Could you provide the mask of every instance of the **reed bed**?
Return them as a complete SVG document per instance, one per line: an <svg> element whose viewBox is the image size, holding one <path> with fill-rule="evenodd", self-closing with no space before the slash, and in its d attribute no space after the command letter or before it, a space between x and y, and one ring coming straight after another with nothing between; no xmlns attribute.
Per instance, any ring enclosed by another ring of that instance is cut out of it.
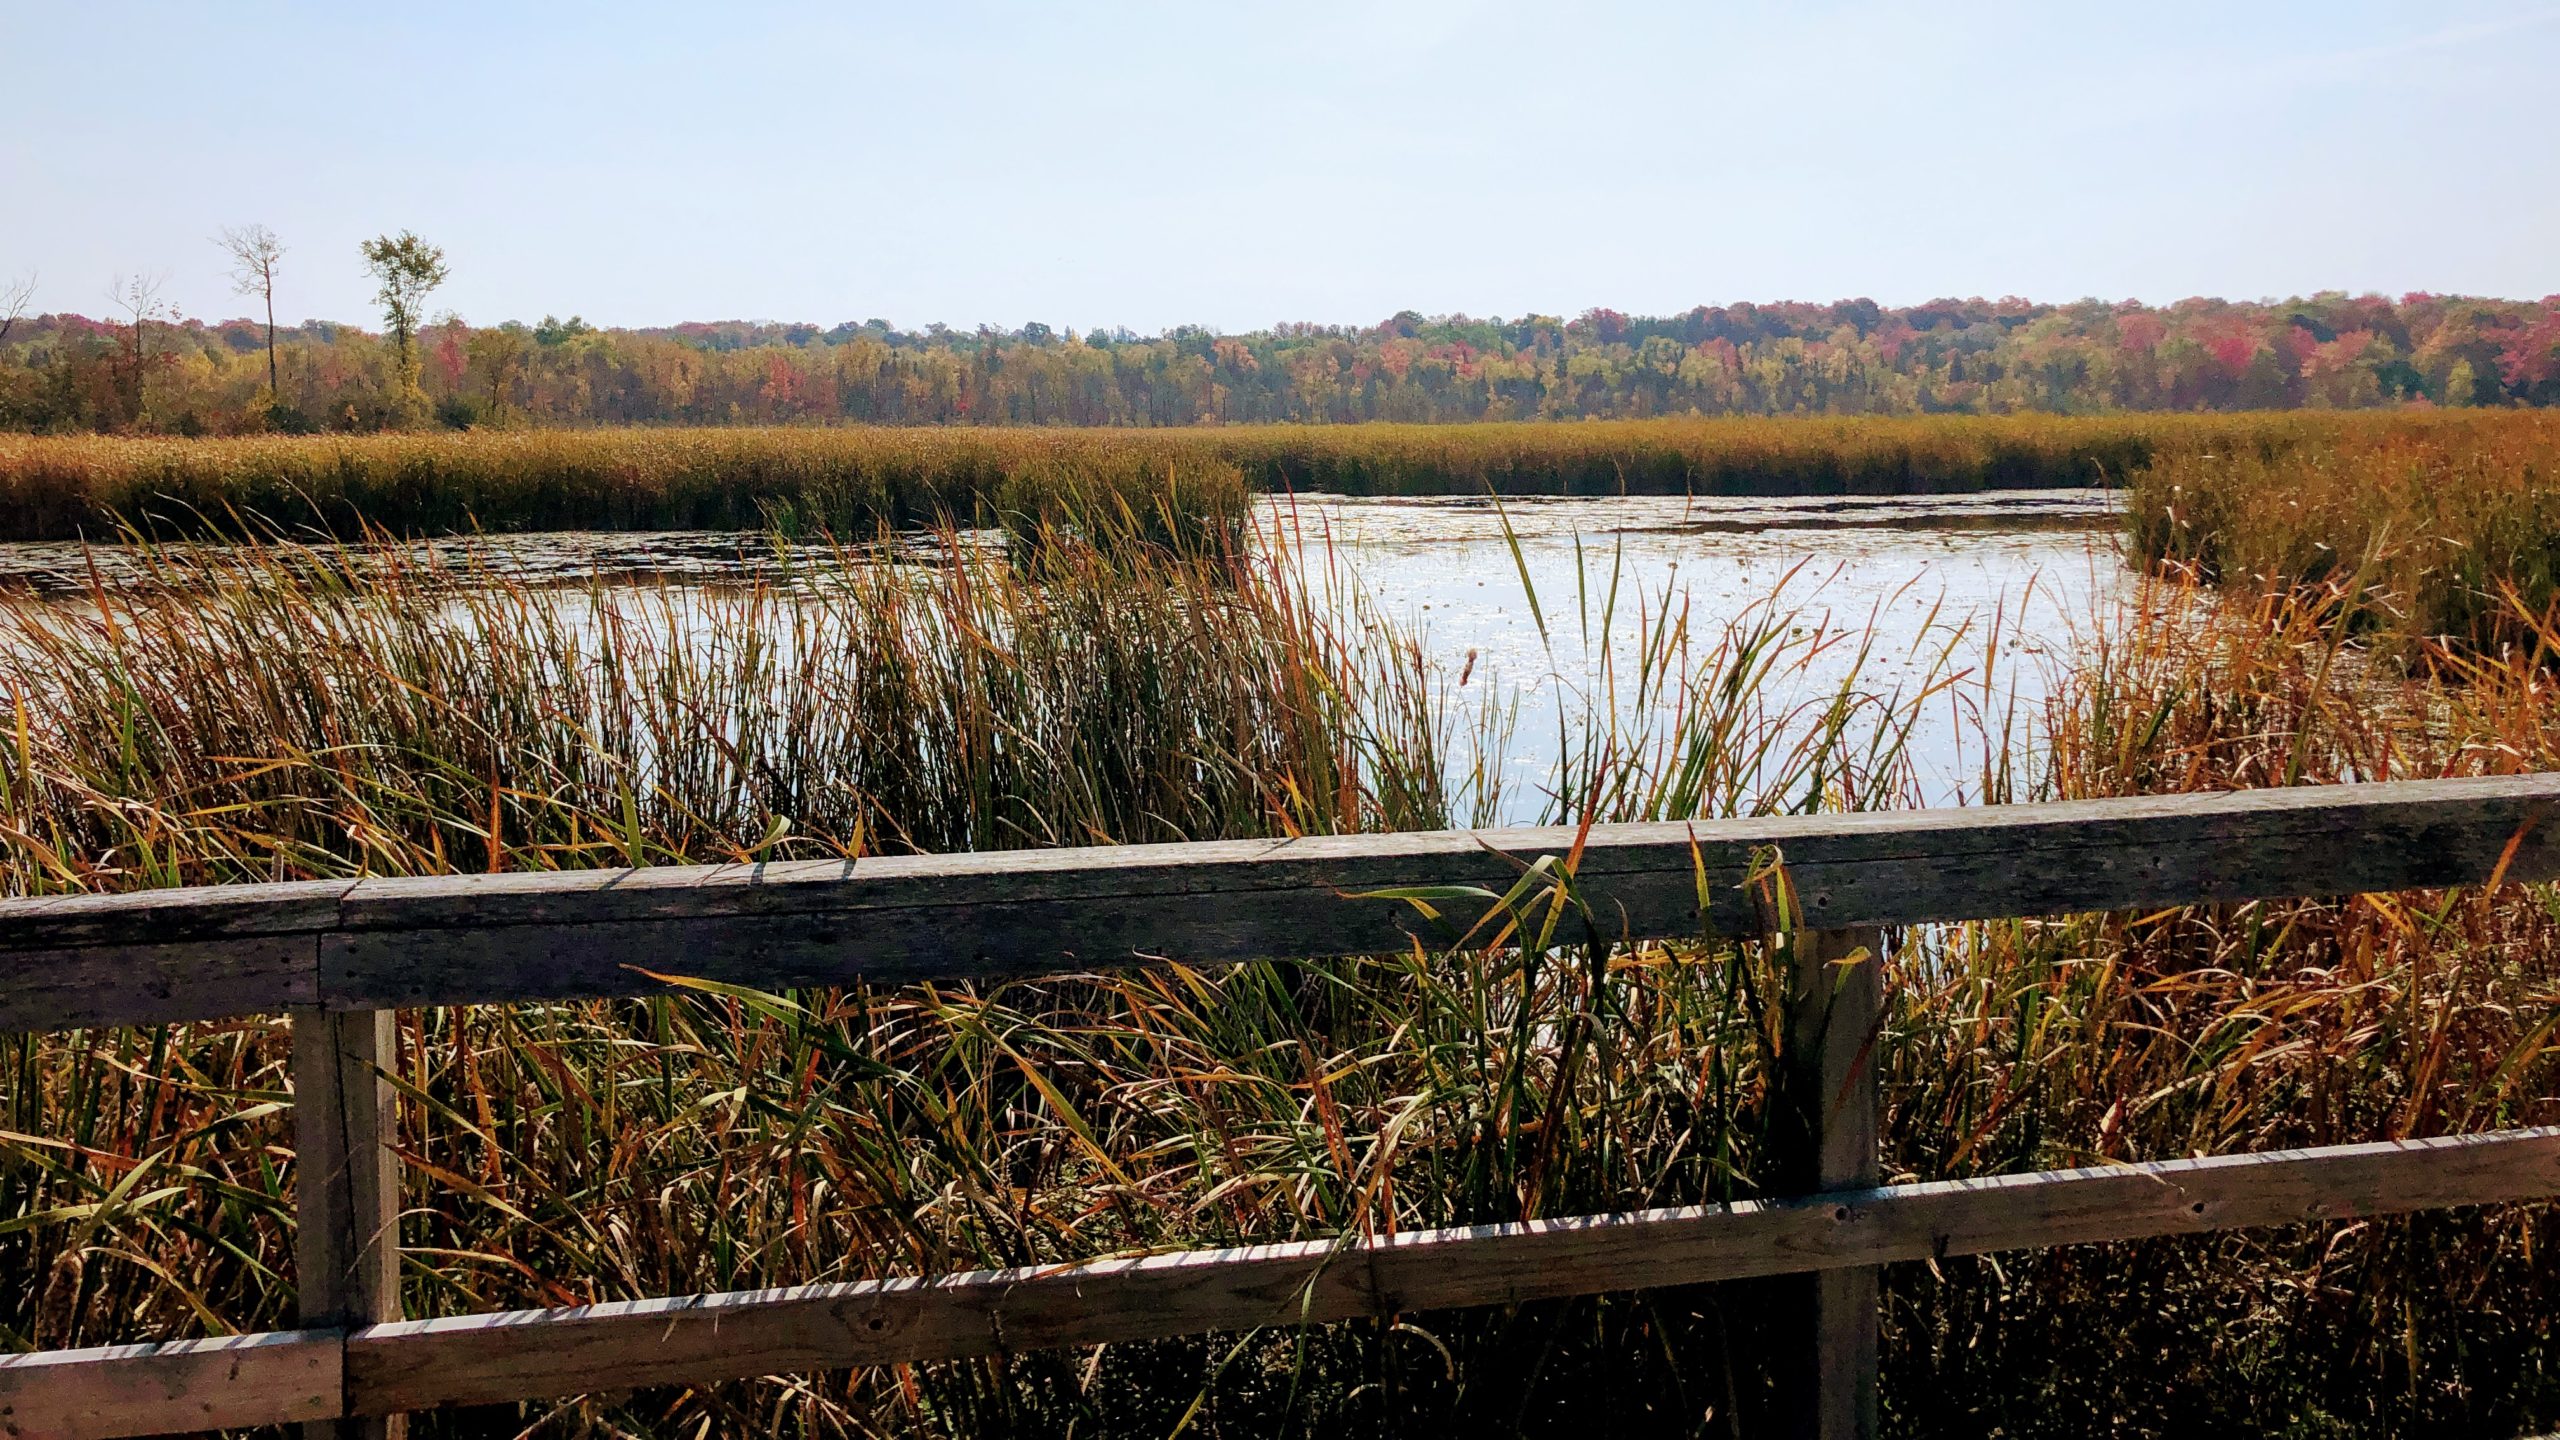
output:
<svg viewBox="0 0 2560 1440"><path fill-rule="evenodd" d="M1045 523L1106 519L1121 511L1204 540L1234 536L1249 494L1240 471L1209 454L1143 452L1096 438L907 430L846 431L699 428L212 439L0 436L0 539L114 539L132 531L160 537L233 534L252 529L356 538L380 531L409 536L552 530L717 530L862 537L881 529L990 526L1028 535Z"/></svg>
<svg viewBox="0 0 2560 1440"><path fill-rule="evenodd" d="M2406 659L2422 659L2430 645L2491 649L2535 644L2534 619L2560 600L2560 417L2526 411L2302 431L2282 443L2190 448L2166 453L2135 475L2128 499L2137 550L2152 562L2191 566L2208 579L2247 587L2344 585L2358 593L2355 617Z"/></svg>
<svg viewBox="0 0 2560 1440"><path fill-rule="evenodd" d="M1360 494L1901 494L2123 484L2163 454L2276 448L2424 423L2405 416L2291 414L2216 416L1677 419L1572 423L1213 427L1161 430L847 428L504 431L347 437L200 439L0 436L0 540L105 537L136 521L164 534L233 527L246 515L289 529L353 535L371 526L404 535L555 529L766 529L865 536L876 528L1000 522L1036 499L1068 503L1099 486L1143 509L1222 518L1234 509L1233 487Z"/></svg>
<svg viewBox="0 0 2560 1440"><path fill-rule="evenodd" d="M1965 493L2004 488L2062 488L2118 484L2162 450L2288 430L2300 421L2271 414L2206 417L2175 415L1716 418L1558 423L1240 427L1184 432L1170 443L1200 447L1238 466L1263 488L1362 494L1768 495Z"/></svg>
<svg viewBox="0 0 2560 1440"><path fill-rule="evenodd" d="M740 593L521 589L433 568L341 584L326 553L270 547L76 605L0 599L0 878L14 894L308 876L581 866L1449 825L1520 806L1494 786L1509 713L1367 615L1314 609L1282 560L1053 543L1032 571L958 543L939 566L806 565L785 584ZM433 1314L1745 1197L1761 1192L1775 979L1759 946L1553 947L1102 975L1033 984L765 994L701 987L646 1001L412 1012L401 1017L408 1309ZM2544 888L1958 926L1894 937L1885 1072L1889 1171L1898 1180L2469 1130L2560 1119L2560 906ZM1734 618L1645 603L1637 655L1590 688L1541 802L1559 819L1896 806L1915 793L1905 743L1924 710L1954 706L1978 725L1981 801L2554 767L2560 723L2533 657L2444 653L2462 683L2344 663L2367 598L2335 585L2151 595L2099 632L2020 731L1983 636L1949 633L1940 665L1903 689L1796 685L1822 648L1859 643L1774 603ZM1890 1271L1886 1403L1910 1434L2258 1433L2285 1416L2299 1435L2516 1433L2560 1418L2550 1210L2526 1207L2352 1227L2090 1248ZM1483 1312L419 1417L425 1433L1173 1436L1315 1431L1759 1434L1767 1412L1769 1286L1735 1286ZM278 1022L12 1038L0 1156L0 1337L30 1347L272 1326L290 1316L290 1137Z"/></svg>

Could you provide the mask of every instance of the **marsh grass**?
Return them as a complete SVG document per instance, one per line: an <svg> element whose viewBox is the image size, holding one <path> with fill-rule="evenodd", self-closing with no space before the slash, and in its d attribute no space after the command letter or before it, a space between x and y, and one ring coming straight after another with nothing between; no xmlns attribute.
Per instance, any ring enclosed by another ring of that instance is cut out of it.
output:
<svg viewBox="0 0 2560 1440"><path fill-rule="evenodd" d="M87 606L0 600L3 875L14 894L349 874L536 868L1440 826L1492 813L1506 718L1373 618L1321 607L1269 547L1216 557L1053 542L1031 572L956 538L942 565L806 564L785 583L738 592L527 589L435 569L337 584L310 553L243 551L228 579L100 591ZM408 1309L435 1314L1740 1198L1760 1193L1781 1020L1760 946L1617 946L1575 919L1570 869L1527 876L1511 896L1440 897L1453 918L1506 909L1528 923L1500 948L1076 977L1028 984L765 994L700 985L643 1001L406 1012L401 1073ZM2544 888L1945 926L1894 937L1885 1072L1889 1172L1900 1180L2470 1130L2559 1119L2554 905ZM2509 1433L2554 1418L2548 1207L1901 1267L1889 1273L1888 1407L1909 1434L2231 1433L2290 1416L2298 1434ZM1744 1286L614 1397L420 1419L439 1434L1248 1435L1294 1432L1760 1434L1778 1286ZM290 1316L291 1149L279 1022L11 1038L0 1181L0 1316L11 1344L54 1346L280 1325ZM2531 658L2463 656L2459 687L2337 662L2363 598L2313 585L2258 596L2152 593L2059 675L2026 740L1985 722L1981 801L2554 767L2560 724ZM1857 639L1766 613L1704 619L1594 579L1577 597L1541 596L1541 625L1638 625L1644 640L1586 689L1542 802L1561 821L1899 805L1912 797L1906 738L1922 706L2005 712L1961 634L1920 684L1801 683L1819 650Z"/></svg>
<svg viewBox="0 0 2560 1440"><path fill-rule="evenodd" d="M2535 643L2535 620L2560 599L2560 421L2538 411L2486 415L2457 413L2391 424L2301 430L2281 443L2187 448L2165 453L2135 476L2128 497L2136 548L2148 561L2190 567L2207 579L2243 587L2345 585L2359 600L2350 617L2404 660L2425 661L2432 647L2490 651Z"/></svg>
<svg viewBox="0 0 2560 1440"><path fill-rule="evenodd" d="M1212 455L1118 446L1090 436L882 430L634 430L385 435L339 439L276 437L212 440L0 436L0 539L111 539L136 531L161 538L250 533L419 536L543 530L767 530L794 537L867 536L877 531L990 526L1027 538L1045 525L1089 526L1097 536L1117 537L1111 521L1124 515L1198 546L1237 536L1248 498L1241 471Z"/></svg>
<svg viewBox="0 0 2560 1440"><path fill-rule="evenodd" d="M1236 464L1261 488L1365 495L1530 494L1806 495L1967 493L1990 489L2113 486L2162 451L2285 433L2306 423L2282 414L2200 416L2147 414L2096 417L2020 416L1701 418L1553 423L1396 424L1230 427L1144 434L1130 443L1189 447Z"/></svg>
<svg viewBox="0 0 2560 1440"><path fill-rule="evenodd" d="M0 436L0 539L106 538L134 519L165 535L236 529L249 516L286 530L356 535L372 527L405 536L534 530L779 530L802 535L867 535L877 529L1001 523L1003 516L1083 504L1098 491L1211 528L1231 522L1239 489L1364 495L1911 494L2026 487L2120 486L2165 455L2267 453L2451 424L2423 416L2280 414L1638 420L1573 423L1203 427L1155 430L949 428L629 429L210 439ZM2492 428L2510 422L2491 416L2461 423Z"/></svg>

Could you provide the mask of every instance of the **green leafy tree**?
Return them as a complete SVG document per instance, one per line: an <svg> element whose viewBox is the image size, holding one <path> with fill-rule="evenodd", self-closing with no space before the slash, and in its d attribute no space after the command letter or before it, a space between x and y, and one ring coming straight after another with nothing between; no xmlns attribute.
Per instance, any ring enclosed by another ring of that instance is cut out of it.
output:
<svg viewBox="0 0 2560 1440"><path fill-rule="evenodd" d="M556 347L597 332L580 316L574 315L563 321L547 313L533 331L535 342L546 348Z"/></svg>
<svg viewBox="0 0 2560 1440"><path fill-rule="evenodd" d="M2443 404L2456 407L2476 405L2478 388L2476 372L2468 359L2455 361L2448 374L2444 389Z"/></svg>
<svg viewBox="0 0 2560 1440"><path fill-rule="evenodd" d="M383 308L386 326L393 337L398 368L397 392L389 408L395 424L414 424L423 418L427 407L419 381L420 368L415 343L427 297L445 281L449 274L442 249L428 244L406 229L395 237L386 235L360 243L366 269L378 282L376 300Z"/></svg>
<svg viewBox="0 0 2560 1440"><path fill-rule="evenodd" d="M473 331L465 345L470 368L480 371L485 378L488 389L487 412L493 420L503 419L506 413L508 388L527 357L527 329L517 321Z"/></svg>

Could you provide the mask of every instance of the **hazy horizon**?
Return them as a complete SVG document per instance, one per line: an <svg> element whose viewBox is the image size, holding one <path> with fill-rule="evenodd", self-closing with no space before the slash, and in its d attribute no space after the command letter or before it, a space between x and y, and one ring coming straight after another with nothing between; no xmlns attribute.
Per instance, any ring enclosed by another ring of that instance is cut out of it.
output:
<svg viewBox="0 0 2560 1440"><path fill-rule="evenodd" d="M1562 14L1505 0L1313 5L1214 13L1147 3L1092 17L1008 6L499 9L363 14L310 5L54 7L0 0L20 122L0 139L0 277L37 272L37 310L99 314L114 275L164 275L170 303L208 321L247 313L210 238L225 225L268 223L287 243L278 318L374 323L356 241L405 227L446 248L453 276L432 303L478 324L556 314L629 329L729 319L1014 327L1258 330L1282 323L1366 325L1392 314L1676 314L1698 304L2019 295L2044 303L2423 291L2534 299L2560 290L2560 166L2545 143L2548 76L2560 67L2560 4L2167 5L2101 15L2020 4L1600 5Z"/></svg>

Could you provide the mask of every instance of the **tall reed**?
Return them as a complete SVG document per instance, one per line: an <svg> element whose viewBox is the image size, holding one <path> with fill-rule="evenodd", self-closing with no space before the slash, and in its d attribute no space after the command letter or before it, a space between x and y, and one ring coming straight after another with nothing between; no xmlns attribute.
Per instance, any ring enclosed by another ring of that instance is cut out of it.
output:
<svg viewBox="0 0 2560 1440"><path fill-rule="evenodd" d="M509 431L356 437L185 439L0 436L0 539L101 537L136 519L164 534L230 526L246 514L289 528L352 534L371 526L406 535L550 529L783 529L865 536L879 526L992 523L1037 495L1094 484L1215 518L1232 508L1231 487L1361 494L1908 494L2045 486L2122 485L2163 455L2267 450L2434 430L2455 422L2397 411L2362 415L2301 414L1725 419L1439 425L1257 426L1145 430L850 428ZM2488 430L2522 422L2488 416L2459 424Z"/></svg>
<svg viewBox="0 0 2560 1440"><path fill-rule="evenodd" d="M787 584L732 594L521 589L434 568L364 579L323 552L264 549L80 605L0 601L2 870L15 894L241 879L1113 841L1460 823L1521 800L1494 787L1506 717L1372 617L1317 608L1284 558L1047 545L1029 571L955 538L942 565L801 564ZM1759 1194L1777 1009L1758 946L1613 947L1567 935L1549 947L1113 974L1031 984L767 994L699 986L651 1001L418 1011L401 1017L408 1307L429 1314L1733 1198ZM2555 909L2543 888L1952 926L1896 937L1883 1066L1893 1175L1919 1178L2560 1120ZM2305 1433L2507 1433L2555 1418L2547 1207L2325 1230L2154 1243L1898 1268L1889 1275L1888 1405L1911 1434L2222 1431L2285 1414ZM418 1422L450 1433L1257 1434L1306 1429L1758 1434L1770 1404L1765 1285L616 1397ZM0 1313L12 1343L51 1346L280 1324L290 1313L290 1159L281 1027L264 1021L11 1040L0 1183ZM2023 799L2552 766L2560 728L2532 658L2462 657L2463 685L2343 664L2354 597L2291 588L2265 597L2152 594L2071 660L2028 738L1985 722L1979 799ZM1744 813L1908 802L1907 736L1922 706L2004 707L1960 634L1917 685L1799 684L1821 647L1855 642L1773 605L1735 618L1608 601L1596 617L1643 633L1585 692L1547 791L1555 818Z"/></svg>
<svg viewBox="0 0 2560 1440"><path fill-rule="evenodd" d="M2136 548L2149 560L2193 567L2208 579L2249 587L2345 584L2357 592L2352 621L2381 635L2406 658L2419 658L2432 641L2473 649L2533 643L2532 620L2560 598L2560 420L2539 412L2439 416L2427 421L2303 431L2282 445L2215 446L2167 452L2136 475L2128 497Z"/></svg>
<svg viewBox="0 0 2560 1440"><path fill-rule="evenodd" d="M866 536L883 527L996 526L1023 533L1033 522L1121 508L1214 539L1230 534L1244 511L1244 479L1233 466L1202 452L1159 453L1087 437L964 432L689 429L385 435L338 439L275 437L217 440L0 437L0 539L114 538L130 528L161 536L235 533L247 527L358 537L380 529L407 536L538 530L723 530Z"/></svg>

